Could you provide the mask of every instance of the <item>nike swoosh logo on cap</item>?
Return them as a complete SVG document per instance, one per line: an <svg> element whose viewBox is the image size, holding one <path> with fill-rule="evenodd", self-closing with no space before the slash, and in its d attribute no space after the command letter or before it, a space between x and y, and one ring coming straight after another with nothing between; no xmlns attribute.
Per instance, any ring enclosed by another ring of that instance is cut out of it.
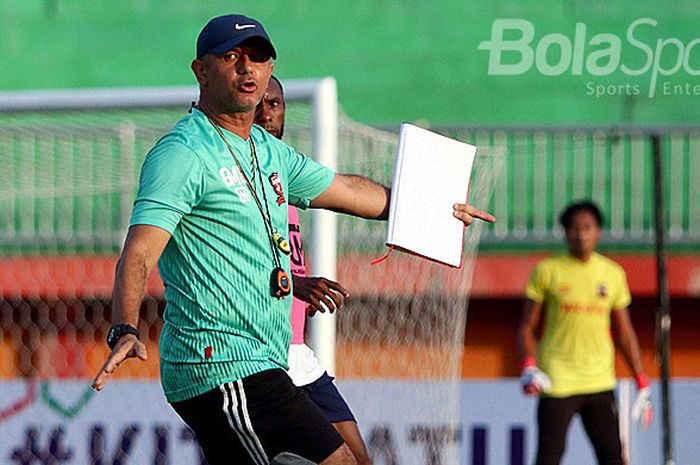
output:
<svg viewBox="0 0 700 465"><path fill-rule="evenodd" d="M257 26L254 24L240 24L236 23L235 25L235 29L238 30L242 30L250 28L254 28Z"/></svg>

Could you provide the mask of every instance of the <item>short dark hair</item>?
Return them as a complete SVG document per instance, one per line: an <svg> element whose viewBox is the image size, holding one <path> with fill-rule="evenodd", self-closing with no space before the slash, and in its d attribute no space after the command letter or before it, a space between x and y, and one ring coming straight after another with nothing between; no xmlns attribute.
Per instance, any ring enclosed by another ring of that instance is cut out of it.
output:
<svg viewBox="0 0 700 465"><path fill-rule="evenodd" d="M600 209L594 202L587 200L581 200L573 203L567 206L560 216L559 221L562 226L566 229L569 227L573 216L582 211L586 211L592 214L596 221L599 227L602 227L604 223L604 219Z"/></svg>

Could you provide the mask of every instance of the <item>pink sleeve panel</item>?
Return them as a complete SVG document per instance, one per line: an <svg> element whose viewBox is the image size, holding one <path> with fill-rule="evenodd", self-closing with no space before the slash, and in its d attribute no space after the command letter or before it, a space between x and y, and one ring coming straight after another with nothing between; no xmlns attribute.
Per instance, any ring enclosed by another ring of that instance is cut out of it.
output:
<svg viewBox="0 0 700 465"><path fill-rule="evenodd" d="M292 273L301 276L305 276L305 265L302 241L297 211L295 207L289 205L289 237L292 253L290 259L290 265ZM291 344L300 344L304 342L304 330L306 315L306 303L296 298L292 299L291 324L293 333Z"/></svg>

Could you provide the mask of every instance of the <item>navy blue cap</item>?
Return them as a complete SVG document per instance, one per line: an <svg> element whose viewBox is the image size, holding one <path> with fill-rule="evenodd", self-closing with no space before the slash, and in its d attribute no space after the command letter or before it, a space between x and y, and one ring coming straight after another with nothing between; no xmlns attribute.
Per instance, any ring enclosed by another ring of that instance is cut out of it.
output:
<svg viewBox="0 0 700 465"><path fill-rule="evenodd" d="M216 55L220 55L234 48L249 39L256 38L262 39L261 43L267 47L267 51L271 57L276 59L276 52L269 37L264 29L262 24L254 19L243 15L231 14L212 18L205 26L200 33L197 42L197 59L201 58L206 53L210 53Z"/></svg>

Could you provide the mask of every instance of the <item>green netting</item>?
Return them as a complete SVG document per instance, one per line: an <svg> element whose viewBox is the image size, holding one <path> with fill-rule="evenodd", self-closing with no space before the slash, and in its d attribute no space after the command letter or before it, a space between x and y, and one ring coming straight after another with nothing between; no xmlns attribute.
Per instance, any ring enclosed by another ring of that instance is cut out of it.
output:
<svg viewBox="0 0 700 465"><path fill-rule="evenodd" d="M0 251L3 255L117 252L120 248L128 221L142 160L149 149L185 112L184 108L159 110L86 111L0 114ZM500 129L434 128L439 132L477 145L481 151L501 150L505 158L504 171L487 208L499 217L498 223L484 227L483 242L487 248L549 246L561 243L557 217L564 205L574 199L591 198L601 205L607 217L604 242L613 246L649 247L653 242L653 176L651 147L648 133L635 131L568 129L516 130ZM700 242L700 205L692 200L700 197L700 192L690 173L700 172L700 131L667 131L663 136L669 238L674 246L697 247ZM390 185L396 135L357 124L343 117L340 122L338 171L363 174ZM307 103L289 103L285 140L304 154L312 154L311 107ZM350 227L347 219L340 218L339 241L358 234L366 238L366 243L382 243L385 232L384 225L367 222Z"/></svg>

